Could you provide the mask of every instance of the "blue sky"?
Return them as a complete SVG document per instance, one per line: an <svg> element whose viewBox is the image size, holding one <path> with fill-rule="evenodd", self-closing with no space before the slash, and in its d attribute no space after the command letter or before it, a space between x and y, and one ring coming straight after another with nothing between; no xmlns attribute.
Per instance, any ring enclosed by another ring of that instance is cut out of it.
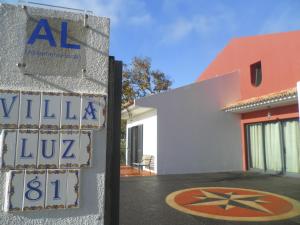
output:
<svg viewBox="0 0 300 225"><path fill-rule="evenodd" d="M92 10L95 15L104 16L111 18L111 35L110 54L128 65L134 56L151 57L153 69L158 69L166 73L174 83L173 87L177 87L194 82L197 77L226 45L230 39L237 37L295 30L300 29L300 0L294 0L205 0L50 0L41 0L36 2ZM7 2L17 2L11 0Z"/></svg>

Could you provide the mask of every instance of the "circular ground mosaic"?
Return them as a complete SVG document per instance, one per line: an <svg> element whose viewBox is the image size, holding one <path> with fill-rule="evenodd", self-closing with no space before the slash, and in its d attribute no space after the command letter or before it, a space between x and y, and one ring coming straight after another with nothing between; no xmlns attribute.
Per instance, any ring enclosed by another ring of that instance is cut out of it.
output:
<svg viewBox="0 0 300 225"><path fill-rule="evenodd" d="M290 198L272 193L249 189L220 187L200 187L196 188L184 189L172 193L167 196L166 201L168 205L178 210L188 214L215 219L237 221L269 221L286 219L300 215L300 202Z"/></svg>

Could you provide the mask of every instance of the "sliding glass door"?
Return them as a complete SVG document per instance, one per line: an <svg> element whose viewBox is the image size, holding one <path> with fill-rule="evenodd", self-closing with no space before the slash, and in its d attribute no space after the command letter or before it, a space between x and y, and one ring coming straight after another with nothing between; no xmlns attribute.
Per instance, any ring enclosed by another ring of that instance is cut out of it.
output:
<svg viewBox="0 0 300 225"><path fill-rule="evenodd" d="M142 160L143 152L143 125L138 125L140 126L133 126L135 127L128 128L128 144L127 161L128 165L132 165L132 163L136 163L141 161Z"/></svg>
<svg viewBox="0 0 300 225"><path fill-rule="evenodd" d="M265 146L266 170L271 171L279 172L283 170L282 163L282 147L281 130L280 128L281 124L280 122L276 122L274 123L268 123L264 124L264 138Z"/></svg>
<svg viewBox="0 0 300 225"><path fill-rule="evenodd" d="M295 121L285 121L281 124L283 124L284 141L284 145L286 166L286 170L287 172L296 173L300 173L300 139L299 122L294 120Z"/></svg>
<svg viewBox="0 0 300 225"><path fill-rule="evenodd" d="M249 141L248 145L250 149L249 153L250 161L250 168L260 169L263 170L265 169L264 164L264 158L263 139L263 133L262 124L254 124L248 126L249 136Z"/></svg>
<svg viewBox="0 0 300 225"><path fill-rule="evenodd" d="M254 169L263 170L267 172L274 172L279 173L283 172L294 173L300 173L300 135L299 120L290 120L288 121L283 121L264 123L260 123L247 125L247 134L248 156L249 168Z"/></svg>

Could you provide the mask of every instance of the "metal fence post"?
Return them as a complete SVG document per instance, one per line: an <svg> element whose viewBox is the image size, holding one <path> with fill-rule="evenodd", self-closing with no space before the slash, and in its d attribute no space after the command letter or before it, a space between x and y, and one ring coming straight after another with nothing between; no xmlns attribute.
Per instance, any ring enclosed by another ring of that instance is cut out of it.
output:
<svg viewBox="0 0 300 225"><path fill-rule="evenodd" d="M109 59L109 68L108 91L108 107L107 113L108 117L107 122L107 141L106 162L105 185L105 204L104 221L104 225L119 225L119 217L120 175L120 133L121 111L121 104L122 82L122 61L115 61L114 57L110 56Z"/></svg>

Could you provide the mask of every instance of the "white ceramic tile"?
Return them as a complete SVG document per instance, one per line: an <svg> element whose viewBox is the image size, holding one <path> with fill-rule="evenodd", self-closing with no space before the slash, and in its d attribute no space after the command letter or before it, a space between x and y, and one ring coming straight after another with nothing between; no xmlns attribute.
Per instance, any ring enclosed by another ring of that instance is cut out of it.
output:
<svg viewBox="0 0 300 225"><path fill-rule="evenodd" d="M90 167L91 165L92 152L93 148L92 143L92 131L90 131L82 130L80 134L80 152L79 157L80 167Z"/></svg>
<svg viewBox="0 0 300 225"><path fill-rule="evenodd" d="M0 155L1 159L0 163L1 165L1 169L7 170L10 169L14 169L15 157L16 150L17 136L17 130L2 130L0 136Z"/></svg>
<svg viewBox="0 0 300 225"><path fill-rule="evenodd" d="M12 170L8 172L7 172L5 188L5 194L4 207L4 211L22 211L23 201L24 181L24 171L22 170Z"/></svg>
<svg viewBox="0 0 300 225"><path fill-rule="evenodd" d="M74 93L64 93L62 99L62 107L61 124L61 128L64 129L79 129L80 125L80 116L81 102L81 98L80 94Z"/></svg>
<svg viewBox="0 0 300 225"><path fill-rule="evenodd" d="M82 99L81 118L81 127L82 129L86 129L99 128L100 126L100 114L102 110L100 106L100 102L101 96L99 95L90 95L84 94L83 96L82 94Z"/></svg>
<svg viewBox="0 0 300 225"><path fill-rule="evenodd" d="M45 208L54 209L56 209L65 208L67 189L67 171L65 170L48 170L47 176L46 195L46 199Z"/></svg>
<svg viewBox="0 0 300 225"><path fill-rule="evenodd" d="M60 168L78 168L79 166L79 138L80 136L79 131L61 131L60 134Z"/></svg>
<svg viewBox="0 0 300 225"><path fill-rule="evenodd" d="M67 176L67 195L66 208L79 208L79 204L80 186L80 170L69 170Z"/></svg>
<svg viewBox="0 0 300 225"><path fill-rule="evenodd" d="M19 121L19 128L21 129L25 128L38 129L39 127L40 116L41 96L39 92L21 92L20 110Z"/></svg>
<svg viewBox="0 0 300 225"><path fill-rule="evenodd" d="M61 108L61 94L59 93L52 93L46 92L48 93L42 93L41 115L41 122L40 127L44 129L59 129L60 122Z"/></svg>
<svg viewBox="0 0 300 225"><path fill-rule="evenodd" d="M100 99L100 118L99 116L100 120L99 118L100 123L100 127L104 127L106 122L106 96L101 96Z"/></svg>
<svg viewBox="0 0 300 225"><path fill-rule="evenodd" d="M39 210L44 208L45 200L45 194L46 174L46 170L26 170L24 188L24 202L23 209L24 211L29 210Z"/></svg>
<svg viewBox="0 0 300 225"><path fill-rule="evenodd" d="M0 128L6 128L13 129L18 127L19 109L19 104L20 96L19 92L15 91L10 91L0 90Z"/></svg>
<svg viewBox="0 0 300 225"><path fill-rule="evenodd" d="M58 168L59 163L60 145L59 136L59 132L56 130L40 130L39 132L39 136L38 157L38 168L42 169L45 168L51 168L53 169Z"/></svg>
<svg viewBox="0 0 300 225"><path fill-rule="evenodd" d="M37 159L38 141L38 130L19 130L17 140L16 158L15 163L15 167L16 169L29 168L33 169L36 168Z"/></svg>

